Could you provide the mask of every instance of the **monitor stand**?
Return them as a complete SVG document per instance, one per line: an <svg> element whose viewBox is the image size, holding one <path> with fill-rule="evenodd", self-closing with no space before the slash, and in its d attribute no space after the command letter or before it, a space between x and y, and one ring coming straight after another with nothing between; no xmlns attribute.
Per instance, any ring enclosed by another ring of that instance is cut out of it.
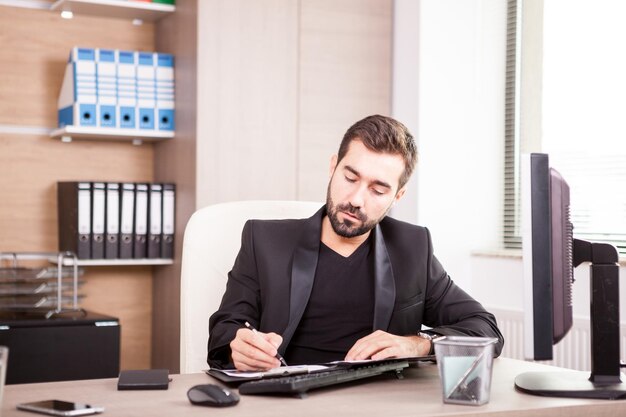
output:
<svg viewBox="0 0 626 417"><path fill-rule="evenodd" d="M589 372L564 370L560 371L545 372L543 371L522 373L515 378L515 386L517 390L528 394L553 397L583 398L598 399L626 399L626 383L623 382L604 384L590 382Z"/></svg>
<svg viewBox="0 0 626 417"><path fill-rule="evenodd" d="M584 262L591 262L590 271L591 374L585 372L566 370L561 371L529 372L518 375L515 379L515 386L519 391L535 395L558 397L609 399L626 399L626 384L620 371L619 321L619 277L618 252L614 246L602 243L595 243L574 239L573 267L577 266Z"/></svg>

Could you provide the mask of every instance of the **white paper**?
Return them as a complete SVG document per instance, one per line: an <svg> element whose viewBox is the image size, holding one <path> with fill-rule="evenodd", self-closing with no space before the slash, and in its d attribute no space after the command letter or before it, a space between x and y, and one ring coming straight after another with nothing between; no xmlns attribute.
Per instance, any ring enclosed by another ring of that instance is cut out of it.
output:
<svg viewBox="0 0 626 417"><path fill-rule="evenodd" d="M320 365L296 365L292 366L284 366L265 371L240 371L233 369L219 371L231 377L250 379L254 378L271 377L283 376L301 374L328 369L330 366Z"/></svg>

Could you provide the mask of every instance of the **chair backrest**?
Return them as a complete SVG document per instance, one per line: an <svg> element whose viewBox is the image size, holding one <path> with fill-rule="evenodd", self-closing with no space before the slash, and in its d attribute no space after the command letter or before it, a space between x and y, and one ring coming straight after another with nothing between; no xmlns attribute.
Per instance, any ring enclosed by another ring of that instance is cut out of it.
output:
<svg viewBox="0 0 626 417"><path fill-rule="evenodd" d="M200 372L208 368L207 361L208 317L217 310L226 287L227 275L232 268L241 243L241 232L246 221L250 219L274 219L307 218L314 214L323 204L319 202L281 201L241 201L213 205L200 209L194 213L188 222L184 234L181 271L180 352L180 373Z"/></svg>

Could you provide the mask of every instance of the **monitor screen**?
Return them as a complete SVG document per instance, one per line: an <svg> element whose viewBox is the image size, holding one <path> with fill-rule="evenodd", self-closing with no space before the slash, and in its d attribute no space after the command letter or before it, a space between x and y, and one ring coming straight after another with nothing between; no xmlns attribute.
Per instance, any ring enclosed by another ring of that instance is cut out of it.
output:
<svg viewBox="0 0 626 417"><path fill-rule="evenodd" d="M561 341L571 328L573 322L572 295L573 269L583 262L590 262L590 297L591 373L570 370L522 373L515 378L515 387L520 391L534 395L609 399L626 398L626 383L622 382L619 352L619 277L618 254L616 248L606 243L589 242L573 238L573 227L570 221L570 197L568 184L556 170L550 167L548 154L535 153L522 156L522 232L524 291L524 350L527 360L553 360L553 345Z"/></svg>
<svg viewBox="0 0 626 417"><path fill-rule="evenodd" d="M525 317L524 351L526 359L539 360L553 360L552 346L560 341L572 327L573 320L572 303L573 263L573 229L570 219L570 209L569 186L556 169L550 168L547 154L529 154L523 156L522 173L522 223L523 260L525 291L524 305Z"/></svg>

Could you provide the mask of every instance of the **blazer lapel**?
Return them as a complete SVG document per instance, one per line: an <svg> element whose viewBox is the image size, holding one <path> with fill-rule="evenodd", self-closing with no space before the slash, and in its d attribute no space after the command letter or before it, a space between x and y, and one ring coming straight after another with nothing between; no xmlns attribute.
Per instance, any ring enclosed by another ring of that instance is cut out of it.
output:
<svg viewBox="0 0 626 417"><path fill-rule="evenodd" d="M290 298L290 308L288 325L282 335L283 341L278 352L284 353L301 319L311 294L315 274L318 260L320 241L322 217L325 212L325 207L322 207L317 213L307 220L294 254L292 266Z"/></svg>
<svg viewBox="0 0 626 417"><path fill-rule="evenodd" d="M386 331L388 329L392 314L396 296L395 285L391 263L380 227L378 224L374 230L374 240L373 244L374 250L375 299L375 305L373 330L382 330Z"/></svg>

